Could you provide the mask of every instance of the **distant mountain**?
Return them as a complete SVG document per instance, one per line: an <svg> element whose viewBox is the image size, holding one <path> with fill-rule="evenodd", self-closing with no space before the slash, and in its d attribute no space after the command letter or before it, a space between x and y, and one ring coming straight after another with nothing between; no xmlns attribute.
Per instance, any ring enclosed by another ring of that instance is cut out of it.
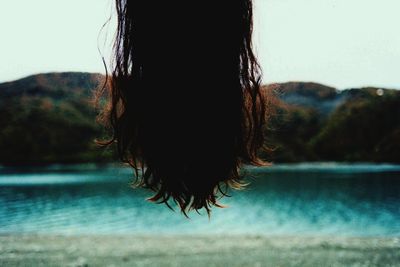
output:
<svg viewBox="0 0 400 267"><path fill-rule="evenodd" d="M276 112L266 130L267 143L274 151L264 156L273 161L310 161L314 160L333 161L377 161L400 162L400 90L367 87L369 88L351 89L340 91L334 88L314 83L290 82L266 86L265 89L277 98Z"/></svg>
<svg viewBox="0 0 400 267"><path fill-rule="evenodd" d="M318 161L357 161L400 162L400 91L378 88L351 89L340 91L334 88L315 83L290 82L264 86L270 97L270 120L265 130L266 144L272 151L261 155L266 159L275 162ZM94 140L105 136L103 129L95 122L96 112L93 106L93 92L101 83L103 76L99 74L72 72L67 73L49 73L30 76L19 80L0 84L0 164L30 164L100 162L109 161L115 158L112 151L101 149L95 145Z"/></svg>
<svg viewBox="0 0 400 267"><path fill-rule="evenodd" d="M66 72L62 73L48 73L29 76L12 82L8 82L0 84L0 101L5 98L27 96L51 97L53 99L63 99L69 96L75 97L82 96L87 97L93 94L93 89L97 87L103 76L100 74L76 72Z"/></svg>
<svg viewBox="0 0 400 267"><path fill-rule="evenodd" d="M310 107L314 108L323 115L327 115L333 111L336 107L346 101L347 95L342 93L334 88L326 86L321 84L308 82L307 83L297 82L289 82L287 83L283 83L278 85L274 85L279 98L288 104L310 108Z"/></svg>
<svg viewBox="0 0 400 267"><path fill-rule="evenodd" d="M12 82L0 84L0 163L7 164L27 164L83 162L102 161L106 160L102 155L103 151L97 148L94 142L94 138L102 136L103 130L95 121L96 114L93 104L93 92L100 83L102 76L98 74L68 72L70 73L50 73L31 76Z"/></svg>

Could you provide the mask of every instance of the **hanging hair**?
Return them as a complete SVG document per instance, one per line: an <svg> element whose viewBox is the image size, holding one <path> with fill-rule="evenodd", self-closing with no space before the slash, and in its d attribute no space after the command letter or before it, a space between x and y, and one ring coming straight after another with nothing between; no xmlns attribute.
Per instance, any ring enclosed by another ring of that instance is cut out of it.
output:
<svg viewBox="0 0 400 267"><path fill-rule="evenodd" d="M171 200L178 204L183 213L204 208L209 215L211 206L219 206L218 198L226 194L229 188L239 189L243 186L241 168L242 164L264 165L257 152L263 145L263 126L266 120L266 108L264 96L260 87L260 68L252 49L253 12L251 0L206 1L154 1L116 0L118 25L114 46L112 74L108 75L109 85L102 91L108 91L110 100L103 113L102 120L112 131L112 138L103 145L115 143L121 160L134 168L136 175L136 185L153 190L155 194L148 200L169 205Z"/></svg>

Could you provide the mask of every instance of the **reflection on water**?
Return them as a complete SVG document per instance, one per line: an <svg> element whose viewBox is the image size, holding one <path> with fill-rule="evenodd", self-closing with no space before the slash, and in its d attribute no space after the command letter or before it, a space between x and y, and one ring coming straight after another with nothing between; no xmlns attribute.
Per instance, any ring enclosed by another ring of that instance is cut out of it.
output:
<svg viewBox="0 0 400 267"><path fill-rule="evenodd" d="M239 192L232 192L233 197L223 199L222 203L230 206L225 209L214 209L210 222L205 214L199 215L191 213L191 219L186 219L178 212L174 212L161 205L150 204L144 200L150 194L142 190L133 190L129 187L131 170L112 167L103 168L87 167L65 167L61 166L44 169L23 169L15 170L7 168L0 169L0 233L23 232L75 234L88 233L126 233L157 234L180 233L185 234L244 233L270 235L280 234L289 235L323 235L327 234L353 236L400 236L400 166L392 165L365 165L301 164L299 165L279 165L265 169L250 169L249 172L255 176L246 190Z"/></svg>

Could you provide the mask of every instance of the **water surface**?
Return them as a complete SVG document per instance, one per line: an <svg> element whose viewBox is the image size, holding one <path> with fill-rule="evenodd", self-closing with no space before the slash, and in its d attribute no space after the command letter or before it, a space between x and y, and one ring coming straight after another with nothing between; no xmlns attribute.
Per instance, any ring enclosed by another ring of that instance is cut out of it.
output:
<svg viewBox="0 0 400 267"><path fill-rule="evenodd" d="M0 233L112 234L228 234L295 235L381 236L400 236L400 165L376 165L364 164L348 165L329 163L312 164L278 165L267 168L250 168L248 172L254 176L247 179L252 182L245 191L232 192L232 198L223 198L222 203L230 207L223 209L213 209L211 220L204 214L191 213L189 219L160 205L149 203L144 199L150 195L148 191L130 189L132 171L121 167L98 167L94 165L72 166L53 166L45 168L0 168Z"/></svg>

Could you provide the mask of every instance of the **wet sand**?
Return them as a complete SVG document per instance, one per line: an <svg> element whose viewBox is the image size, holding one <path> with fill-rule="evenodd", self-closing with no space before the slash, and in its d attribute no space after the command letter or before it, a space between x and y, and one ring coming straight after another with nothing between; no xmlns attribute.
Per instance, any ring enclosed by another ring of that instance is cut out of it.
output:
<svg viewBox="0 0 400 267"><path fill-rule="evenodd" d="M125 235L117 236L98 235L78 236L43 235L0 235L0 266L117 266L210 266L234 267L239 266L348 266L400 266L400 237L394 238L375 238L369 237L363 238L278 236L274 237L252 236L174 236L129 236Z"/></svg>

